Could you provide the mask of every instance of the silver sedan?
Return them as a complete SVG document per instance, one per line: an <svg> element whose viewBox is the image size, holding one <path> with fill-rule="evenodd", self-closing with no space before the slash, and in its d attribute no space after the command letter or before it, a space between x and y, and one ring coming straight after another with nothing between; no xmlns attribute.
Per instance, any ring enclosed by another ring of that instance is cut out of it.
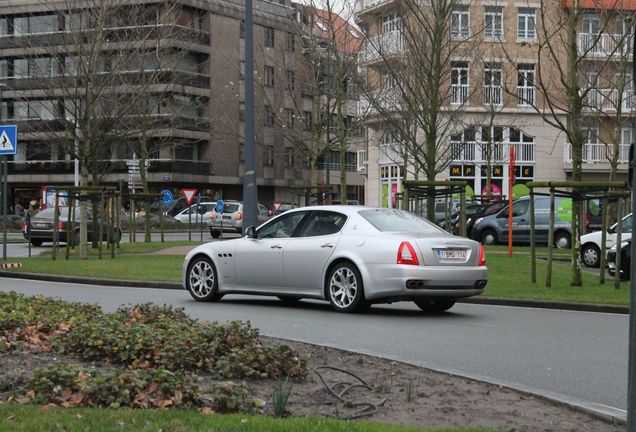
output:
<svg viewBox="0 0 636 432"><path fill-rule="evenodd" d="M373 303L387 303L399 301L414 301L423 311L440 312L450 309L457 299L481 294L486 287L488 276L483 246L472 240L453 236L414 214L402 210L351 206L317 206L289 210L257 228L249 227L245 237L228 241L207 243L192 250L186 255L182 272L182 284L196 301L216 301L228 293L271 295L287 301L309 298L327 300L337 312L351 312L364 309Z"/></svg>

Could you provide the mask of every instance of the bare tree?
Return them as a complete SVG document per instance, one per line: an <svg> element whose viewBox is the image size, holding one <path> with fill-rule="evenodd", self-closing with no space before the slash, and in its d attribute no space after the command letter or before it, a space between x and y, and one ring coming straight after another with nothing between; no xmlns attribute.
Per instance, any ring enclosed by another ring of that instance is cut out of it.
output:
<svg viewBox="0 0 636 432"><path fill-rule="evenodd" d="M449 137L466 128L463 113L463 109L470 99L468 56L473 35L457 26L453 12L462 6L458 0L433 0L422 2L415 0L401 0L398 5L398 15L389 31L367 41L366 61L382 61L382 73L369 74L369 87L373 90L366 95L369 105L367 117L380 119L383 130L389 130L396 143L393 154L399 155L403 166L403 176L423 177L427 180L434 181L438 175L446 170L455 156ZM427 196L427 218L434 220L435 190L429 189Z"/></svg>
<svg viewBox="0 0 636 432"><path fill-rule="evenodd" d="M561 132L567 137L571 151L572 169L572 180L579 182L582 178L583 153L589 136L595 132L586 112L590 101L597 99L598 85L589 79L592 73L599 77L615 66L616 57L626 50L631 50L631 36L629 32L618 34L610 32L617 13L620 9L621 0L604 1L592 0L594 7L583 8L579 2L575 0L567 2L541 2L536 19L532 19L533 30L536 26L536 38L538 53L536 68L530 74L517 63L514 54L505 52L519 79L526 79L528 86L521 88L507 87L506 92L522 101L524 105L532 107L547 123ZM571 285L578 286L582 284L580 266L580 237L582 222L582 202L574 199L572 211L572 266ZM581 31L584 25L588 28Z"/></svg>

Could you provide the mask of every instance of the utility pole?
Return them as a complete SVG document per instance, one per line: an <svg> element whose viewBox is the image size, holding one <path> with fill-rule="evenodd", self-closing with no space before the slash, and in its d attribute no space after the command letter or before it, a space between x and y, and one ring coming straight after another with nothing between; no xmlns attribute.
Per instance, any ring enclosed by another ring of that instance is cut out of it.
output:
<svg viewBox="0 0 636 432"><path fill-rule="evenodd" d="M629 321L628 360L628 384L627 407L627 424L629 432L636 432L636 279L636 264L633 258L636 251L636 244L633 240L631 243L630 278L630 316ZM631 186L631 203L632 215L636 214L636 194L634 190L636 186L636 153L634 148L636 144L632 143L630 148L629 173L629 182ZM632 111L632 141L636 136L636 117ZM633 72L632 77L636 76L636 62L633 62ZM633 44L633 58L636 59L636 44ZM620 254L622 249L619 243L616 253ZM634 31L634 38L636 38L636 28ZM617 274L620 269L616 268Z"/></svg>
<svg viewBox="0 0 636 432"><path fill-rule="evenodd" d="M254 69L253 36L253 11L252 0L245 0L245 10L244 14L245 30L245 131L244 129L245 172L243 178L243 235L248 227L257 225L257 191L255 167L254 116Z"/></svg>

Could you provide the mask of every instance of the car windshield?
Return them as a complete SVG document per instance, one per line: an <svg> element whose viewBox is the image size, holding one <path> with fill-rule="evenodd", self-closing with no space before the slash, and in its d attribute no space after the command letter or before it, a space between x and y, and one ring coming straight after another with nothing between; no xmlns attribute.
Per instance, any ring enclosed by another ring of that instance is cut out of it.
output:
<svg viewBox="0 0 636 432"><path fill-rule="evenodd" d="M377 229L382 232L421 232L433 234L439 234L445 232L428 221L413 214L405 211L394 209L370 209L358 211L360 215Z"/></svg>

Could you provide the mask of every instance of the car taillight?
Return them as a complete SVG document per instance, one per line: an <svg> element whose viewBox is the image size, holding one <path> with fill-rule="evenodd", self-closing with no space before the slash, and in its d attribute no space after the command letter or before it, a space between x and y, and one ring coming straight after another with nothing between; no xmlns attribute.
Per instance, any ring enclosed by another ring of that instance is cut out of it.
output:
<svg viewBox="0 0 636 432"><path fill-rule="evenodd" d="M486 266L486 261L485 250L484 246L480 244L479 257L478 267L479 266Z"/></svg>
<svg viewBox="0 0 636 432"><path fill-rule="evenodd" d="M60 222L58 226L57 227L58 230L63 230L65 229L65 225L64 222Z"/></svg>
<svg viewBox="0 0 636 432"><path fill-rule="evenodd" d="M236 218L236 220L241 220L242 218L242 213L240 212L236 212L235 216Z"/></svg>
<svg viewBox="0 0 636 432"><path fill-rule="evenodd" d="M23 224L23 230L27 230L28 228L28 224Z"/></svg>
<svg viewBox="0 0 636 432"><path fill-rule="evenodd" d="M397 260L397 264L415 265L419 265L419 261L416 254L414 249L411 244L407 241L403 241L400 245L398 251Z"/></svg>

